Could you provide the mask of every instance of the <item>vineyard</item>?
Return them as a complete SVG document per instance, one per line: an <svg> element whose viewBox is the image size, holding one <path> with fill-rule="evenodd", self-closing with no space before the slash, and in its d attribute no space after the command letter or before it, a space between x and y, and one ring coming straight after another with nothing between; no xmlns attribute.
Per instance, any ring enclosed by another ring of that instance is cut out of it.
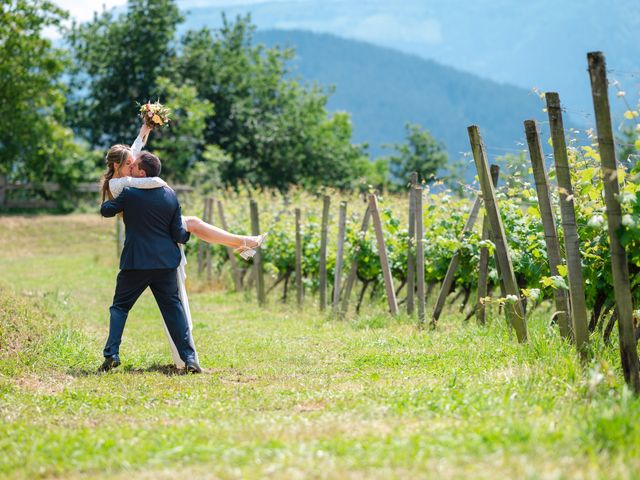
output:
<svg viewBox="0 0 640 480"><path fill-rule="evenodd" d="M264 303L266 296L286 302L295 296L298 307L325 309L328 303L334 316L342 319L351 309L357 314L364 302L377 304L395 314L399 306L412 316L417 301L417 325L427 325L424 309L427 296L438 295L430 324L434 328L448 296L468 321L474 316L484 324L488 308L493 321L503 312L522 342L527 338L525 316L534 309L550 303L549 324L557 326L559 333L576 344L584 359L596 353L589 349L589 336L601 335L605 343L622 342L624 377L637 389L637 343L640 332L637 311L620 307L619 288L612 273L612 249L606 223L629 255L623 258L629 277L626 294L633 295L632 305L639 305L640 263L640 167L627 171L624 167L611 168L602 161L612 153L601 153L603 133L588 132L592 144L579 146L571 137L567 143L557 94L546 94L551 130L548 142L554 149L555 164L547 174L538 126L532 121L525 122L532 167L527 175L517 172L501 180L493 166L495 188L490 186L486 155L477 127L469 127L470 140L482 187L466 187L473 198L461 198L437 184L429 186L413 180L406 196L381 196L371 192L349 197L334 191L292 191L285 195L274 192L219 192L215 198L189 198L189 205L204 205L204 218L214 222L214 209L221 224L232 232L246 234L269 231L268 239L251 266L235 258L225 247L191 243L187 247L197 258L200 274L228 274L230 288L257 292L258 301ZM607 197L613 194L621 214L607 209ZM606 191L612 183L620 187L619 193ZM617 339L613 329L617 321L621 325Z"/></svg>
<svg viewBox="0 0 640 480"><path fill-rule="evenodd" d="M261 206L260 219L262 229L269 232L262 250L263 269L268 280L267 298L285 301L295 299L296 269L296 235L295 208L303 211L301 226L301 279L307 308L319 304L322 197L301 190L284 196L276 192L251 192L250 196ZM477 289L480 252L484 246L492 255L495 247L489 239L483 239L479 227L461 235L472 206L472 200L458 198L449 191L433 192L434 187L425 186L423 208L425 263L424 274L427 296L437 293L454 253L460 254L460 263L455 273L454 284L450 292L470 319L475 310L474 295ZM614 300L611 286L610 259L598 155L592 147L570 147L569 153L584 271L586 301L591 312L590 331L602 330L611 316ZM552 300L555 289L568 289L566 266L556 277L550 274L541 219L534 186L524 177L510 178L510 184L499 186L496 191L508 237L510 254L517 280L529 309L537 308L547 300ZM351 212L346 216L344 264L350 266L355 262L359 287L353 299L356 313L366 294L380 303L384 296L384 283L374 229L361 232L362 219L367 209L366 197L360 196L348 197L333 192L330 196L334 203L345 202ZM410 252L415 253L415 247L409 248L408 216L409 202L407 198L391 195L379 198L386 247L395 287L401 305L407 305L407 262ZM229 231L242 234L251 234L248 193L238 194L227 190L214 199L223 205ZM622 197L626 212L624 238L627 245L634 246L640 229L633 228L640 219L640 184L635 182L636 171L626 172L621 171L626 179ZM204 253L202 275L206 275L206 249L210 249L213 272L227 276L229 289L235 288L232 269L226 247L209 245L194 239L186 246L194 262ZM328 290L332 294L336 262L338 230L338 211L332 212L329 217L327 264ZM254 286L252 265L237 258L234 262L245 290ZM489 263L489 292L501 291L494 256ZM631 255L629 264L635 286L640 280L637 256ZM557 190L553 195L554 205L559 206ZM202 203L194 197L188 201L194 205ZM203 215L192 207L187 213ZM557 229L562 240L561 223L557 221ZM555 178L555 169L550 169L549 178ZM500 304L500 295L494 295L496 305ZM606 336L612 332L610 324Z"/></svg>
<svg viewBox="0 0 640 480"><path fill-rule="evenodd" d="M300 191L284 196L274 192L252 192L251 197L261 206L260 221L262 229L269 232L262 249L262 266L268 280L267 297L286 301L296 297L296 233L295 210L300 207L302 213L300 225L301 251L301 277L305 306L312 302L319 305L320 285L320 263L323 196ZM432 193L425 187L425 208L424 215L426 256L430 259L425 265L425 279L430 293L443 279L450 259L460 248L464 252L462 263L456 274L456 286L464 290L467 303L477 284L477 271L475 267L479 256L480 236L472 234L459 237L471 204L468 200L456 198L448 192ZM359 288L354 296L356 313L366 293L379 301L384 295L384 283L377 242L373 228L361 231L362 221L367 209L366 196L347 197L333 192L329 198L335 203L348 205L345 226L344 254L345 276L351 272L350 267L354 263ZM407 260L411 252L415 253L415 246L410 250L407 222L408 200L398 196L379 197L386 249L397 296L407 296ZM247 194L225 193L221 195L229 230L235 233L251 234ZM228 273L230 287L234 287L232 268L226 247L209 245L196 239L186 246L196 257L202 249L210 248L211 262L215 273ZM336 266L338 229L338 211L329 213L328 237L330 241L326 259L329 296L332 300ZM238 260L234 264L240 270L243 288L250 288L254 282L252 265ZM492 279L497 282L497 275L493 267ZM204 252L203 276L207 267Z"/></svg>

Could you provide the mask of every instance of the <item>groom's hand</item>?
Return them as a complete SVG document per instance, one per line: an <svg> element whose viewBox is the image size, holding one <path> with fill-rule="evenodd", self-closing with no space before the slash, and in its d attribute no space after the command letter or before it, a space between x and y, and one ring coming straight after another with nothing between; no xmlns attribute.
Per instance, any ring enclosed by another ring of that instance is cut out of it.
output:
<svg viewBox="0 0 640 480"><path fill-rule="evenodd" d="M128 195L129 188L127 186L119 196L112 200L107 200L102 204L100 212L103 217L112 217L119 213L123 211L124 207L125 200Z"/></svg>

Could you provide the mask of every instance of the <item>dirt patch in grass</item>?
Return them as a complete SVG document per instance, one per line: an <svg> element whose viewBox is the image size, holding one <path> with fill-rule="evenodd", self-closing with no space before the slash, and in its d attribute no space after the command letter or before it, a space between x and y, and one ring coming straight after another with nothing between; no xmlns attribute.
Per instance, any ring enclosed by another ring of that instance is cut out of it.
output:
<svg viewBox="0 0 640 480"><path fill-rule="evenodd" d="M243 384L249 384L258 382L265 379L254 375L246 373L236 368L215 368L210 370L207 372L219 378L220 382L224 384L234 385Z"/></svg>
<svg viewBox="0 0 640 480"><path fill-rule="evenodd" d="M31 392L49 395L55 395L62 392L76 380L73 376L64 374L59 372L48 371L45 376L32 373L28 373L22 376L15 378L13 383L19 388Z"/></svg>
<svg viewBox="0 0 640 480"><path fill-rule="evenodd" d="M324 410L326 407L326 402L322 401L311 401L307 402L304 402L294 406L294 411L300 413L320 411Z"/></svg>

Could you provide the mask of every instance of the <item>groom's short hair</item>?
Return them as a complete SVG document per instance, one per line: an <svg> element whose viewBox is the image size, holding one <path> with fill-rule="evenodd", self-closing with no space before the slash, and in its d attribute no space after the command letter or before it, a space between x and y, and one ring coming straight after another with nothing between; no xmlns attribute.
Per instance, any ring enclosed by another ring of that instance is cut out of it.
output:
<svg viewBox="0 0 640 480"><path fill-rule="evenodd" d="M151 153L147 151L142 151L138 158L138 166L141 170L145 171L147 177L156 177L160 175L161 169L161 163L158 157Z"/></svg>

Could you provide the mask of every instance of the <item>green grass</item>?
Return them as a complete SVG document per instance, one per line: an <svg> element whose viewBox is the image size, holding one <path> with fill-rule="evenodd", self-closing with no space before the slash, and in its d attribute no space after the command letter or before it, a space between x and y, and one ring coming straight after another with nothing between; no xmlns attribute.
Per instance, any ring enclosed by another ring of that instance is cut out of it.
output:
<svg viewBox="0 0 640 480"><path fill-rule="evenodd" d="M205 375L177 376L170 367L170 355L157 308L147 292L131 312L121 350L123 365L111 374L95 375L108 327L108 312L117 270L111 222L88 215L0 218L0 476L10 478L343 478L516 478L633 478L640 468L640 402L623 387L617 350L594 341L595 359L583 368L574 353L547 325L549 312L539 308L529 320L531 342L520 346L499 315L485 328L463 323L459 314L448 311L437 331L418 331L407 316L387 317L383 302L368 306L362 316L341 323L319 314L311 298L303 311L271 300L267 308L259 308L252 298L206 287L190 272L191 305L195 322L194 335Z"/></svg>

